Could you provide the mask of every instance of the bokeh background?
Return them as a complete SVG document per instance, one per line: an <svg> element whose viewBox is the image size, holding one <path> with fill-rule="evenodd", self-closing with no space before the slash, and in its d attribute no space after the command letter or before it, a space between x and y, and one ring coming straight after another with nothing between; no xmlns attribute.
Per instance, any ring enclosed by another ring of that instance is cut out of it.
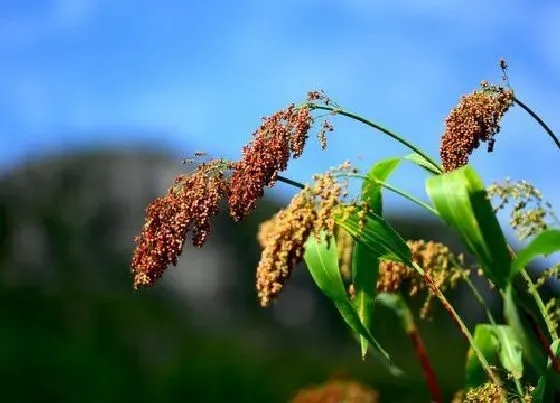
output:
<svg viewBox="0 0 560 403"><path fill-rule="evenodd" d="M560 4L555 1L384 1L354 0L218 1L0 0L0 400L8 402L48 401L59 402L285 402L300 388L335 377L351 377L378 389L386 402L421 402L429 399L408 339L400 332L390 314L380 309L374 331L408 376L394 380L373 360L360 361L358 348L332 306L315 288L302 266L273 308L259 309L254 289L254 273L259 254L255 237L257 225L286 203L295 190L282 183L268 193L256 212L246 223L234 224L224 215L217 218L209 244L201 250L186 249L183 259L154 288L133 293L129 268L134 236L141 227L146 203L165 191L173 177L184 169L180 160L199 150L235 159L262 117L304 98L307 90L322 88L340 104L388 126L436 156L446 115L462 95L475 89L481 80L500 81L499 58L508 60L510 80L519 97L542 115L552 128L560 128ZM553 204L560 205L552 141L517 107L507 114L493 154L480 150L471 161L487 183L507 177L531 180ZM286 176L306 182L312 175L348 160L362 168L383 157L402 155L407 151L359 124L335 119L327 153L310 143L303 158L292 162ZM434 321L420 325L446 397L461 386L465 345L451 324L436 309ZM388 195L385 206L393 224L407 236L443 240L458 248L455 235L405 202ZM424 173L403 164L391 182L423 197ZM453 299L472 324L481 312L462 301L460 289Z"/></svg>

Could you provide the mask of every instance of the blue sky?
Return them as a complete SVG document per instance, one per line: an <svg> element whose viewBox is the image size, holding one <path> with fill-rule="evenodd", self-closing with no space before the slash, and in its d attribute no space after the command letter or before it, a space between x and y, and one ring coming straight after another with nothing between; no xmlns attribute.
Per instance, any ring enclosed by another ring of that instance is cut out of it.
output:
<svg viewBox="0 0 560 403"><path fill-rule="evenodd" d="M259 122L259 118L303 98L308 89L322 88L341 105L394 129L436 156L445 117L461 95L476 88L481 80L499 81L498 58L505 57L510 65L510 80L518 95L560 133L560 4L556 1L471 0L467 1L433 0L384 1L364 0L204 1L2 0L0 9L0 166L5 168L41 154L98 144L128 146L148 143L173 149L179 157L194 149L235 158ZM480 150L472 161L487 183L509 176L515 179L530 179L559 207L560 193L555 172L560 151L518 107L507 114L493 154ZM348 159L363 167L383 157L406 154L406 150L358 124L337 119L327 154L311 143L303 159L294 162L287 173L300 181ZM404 166L393 182L420 195L423 191L423 174L413 167ZM279 192L292 192L284 186Z"/></svg>

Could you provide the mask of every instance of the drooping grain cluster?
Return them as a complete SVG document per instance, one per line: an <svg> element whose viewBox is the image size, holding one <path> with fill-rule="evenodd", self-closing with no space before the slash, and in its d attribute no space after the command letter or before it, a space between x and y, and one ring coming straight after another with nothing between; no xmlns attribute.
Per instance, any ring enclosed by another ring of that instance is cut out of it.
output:
<svg viewBox="0 0 560 403"><path fill-rule="evenodd" d="M257 292L262 306L267 306L273 298L277 296L296 264L303 260L304 245L309 235L319 237L324 230L328 237L333 235L335 227L334 215L342 205L342 199L347 192L330 172L323 175L314 175L314 185L307 186L299 193L295 195L287 207L279 211L273 218L261 224L258 237L262 250L261 257L257 269Z"/></svg>
<svg viewBox="0 0 560 403"><path fill-rule="evenodd" d="M242 158L237 164L231 178L229 201L230 213L233 219L237 221L247 216L256 206L257 201L263 196L265 187L273 185L276 181L278 173L286 170L289 159L301 156L313 120L307 107L295 108L294 104L289 107L263 119L263 124L253 133L253 141L244 147L242 151Z"/></svg>
<svg viewBox="0 0 560 403"><path fill-rule="evenodd" d="M193 173L177 177L174 184L165 196L154 200L147 208L144 226L140 234L135 238L136 246L131 265L134 276L134 287L152 285L163 273L168 265L176 265L178 256L181 255L187 233L192 230L192 241L194 246L199 247L203 246L208 236L210 229L210 218L217 214L220 200L227 194L228 182L225 172L234 166L221 160L216 160L200 165Z"/></svg>
<svg viewBox="0 0 560 403"><path fill-rule="evenodd" d="M336 240L336 244L339 258L339 265L341 274L343 278L347 280L351 279L352 275L351 271L352 261L352 255L354 243L352 236L345 230L341 226L336 226L334 236Z"/></svg>
<svg viewBox="0 0 560 403"><path fill-rule="evenodd" d="M455 256L444 244L438 242L419 240L408 240L407 244L411 251L415 262L431 277L438 288L444 292L449 286L453 287L458 279L470 273L465 269L462 255ZM414 296L427 289L424 279L420 276L414 268L407 267L403 263L387 260L381 260L377 285L378 292L394 293L399 292L405 292L410 296ZM434 294L429 290L420 314L423 318L428 316Z"/></svg>
<svg viewBox="0 0 560 403"><path fill-rule="evenodd" d="M378 392L366 386L354 381L333 380L317 386L304 389L298 392L295 397L291 400L291 403L376 403L380 400Z"/></svg>
<svg viewBox="0 0 560 403"><path fill-rule="evenodd" d="M254 132L252 141L243 148L241 161L235 162L226 162L222 160L209 160L202 163L192 172L178 177L168 193L150 203L146 210L145 222L141 233L135 238L136 246L131 263L135 287L153 284L163 273L168 265L175 265L183 249L186 235L190 230L193 234L193 245L200 247L206 242L210 229L210 218L218 213L218 207L222 199L227 199L231 217L235 220L240 220L248 215L256 206L257 200L263 196L265 187L274 185L278 174L286 169L289 159L301 156L308 136L308 131L314 122L308 106L297 107L291 106L263 119L261 126ZM185 164L192 164L205 157L205 153L196 152L193 158L183 160ZM324 134L333 129L329 122L322 125L321 147L325 146ZM330 101L321 91L310 92L315 100Z"/></svg>
<svg viewBox="0 0 560 403"><path fill-rule="evenodd" d="M513 100L513 94L511 90L488 85L484 80L481 84L482 89L462 97L459 104L454 108L446 119L445 126L445 131L442 137L440 152L443 166L445 171L450 171L468 164L470 154L479 147L481 142L488 142L488 150L492 151L495 140L494 136L500 131L499 121L512 104Z"/></svg>

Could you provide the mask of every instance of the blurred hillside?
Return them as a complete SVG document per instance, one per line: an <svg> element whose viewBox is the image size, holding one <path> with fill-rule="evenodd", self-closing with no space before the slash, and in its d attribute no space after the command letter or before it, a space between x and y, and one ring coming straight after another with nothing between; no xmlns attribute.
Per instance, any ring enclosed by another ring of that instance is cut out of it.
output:
<svg viewBox="0 0 560 403"><path fill-rule="evenodd" d="M103 150L44 158L14 169L0 179L0 401L13 402L49 401L64 402L226 402L285 402L300 387L323 381L338 373L361 380L380 390L383 402L429 401L409 340L395 326L392 316L380 308L375 333L407 374L405 379L394 380L372 359L361 362L358 348L328 300L318 293L303 267L296 272L278 301L270 309L260 309L254 290L254 274L259 254L255 237L258 224L281 206L269 199L261 202L258 211L245 223L235 224L224 215L217 217L209 243L202 249L187 248L175 269L171 268L155 287L133 292L129 267L134 237L141 227L146 203L164 192L183 166L171 156L143 150L131 151ZM421 327L447 397L461 384L465 345L449 321L436 319L437 326L426 322ZM391 222L410 238L444 239L453 246L457 240L439 224L416 216L393 216ZM469 310L472 319L478 312Z"/></svg>

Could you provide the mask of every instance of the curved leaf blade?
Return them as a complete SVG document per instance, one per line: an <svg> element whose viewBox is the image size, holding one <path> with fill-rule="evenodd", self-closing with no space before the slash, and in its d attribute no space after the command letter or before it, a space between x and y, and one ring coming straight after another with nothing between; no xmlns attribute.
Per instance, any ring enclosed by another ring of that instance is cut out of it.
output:
<svg viewBox="0 0 560 403"><path fill-rule="evenodd" d="M537 384L534 390L531 395L531 402L534 403L543 403L545 402L544 397L545 399L546 383L546 379L544 376L540 376L538 380Z"/></svg>
<svg viewBox="0 0 560 403"><path fill-rule="evenodd" d="M497 363L497 348L496 341L489 328L492 325L484 324L480 324L475 327L473 336L474 342L484 356L491 365ZM472 347L470 347L467 354L465 369L465 384L466 390L473 388L479 387L487 381L487 374L480 363Z"/></svg>
<svg viewBox="0 0 560 403"><path fill-rule="evenodd" d="M553 367L552 359L549 357L547 364L546 371L539 379L535 389L532 394L532 403L541 403L555 401L555 397L559 390L559 375ZM557 340L551 344L551 350L558 359L560 356L560 341Z"/></svg>
<svg viewBox="0 0 560 403"><path fill-rule="evenodd" d="M514 330L511 326L501 325L491 326L498 343L498 353L501 365L505 369L510 372L514 379L521 379L524 370L523 365L523 350L520 342L516 335Z"/></svg>
<svg viewBox="0 0 560 403"><path fill-rule="evenodd" d="M530 325L525 322L519 314L518 308L515 299L513 287L511 285L506 288L504 299L504 315L508 324L513 330L522 348L523 356L535 371L540 375L545 374L543 369L546 361L546 356L542 351L538 342L532 333L528 331Z"/></svg>
<svg viewBox="0 0 560 403"><path fill-rule="evenodd" d="M402 262L408 266L412 266L412 254L405 241L382 217L372 212L368 212L364 217L364 225L360 227L359 208L349 213L347 218L342 213L336 216L335 221L343 228L359 243L366 247L380 258Z"/></svg>
<svg viewBox="0 0 560 403"><path fill-rule="evenodd" d="M442 173L439 167L438 167L429 161L421 155L416 153L411 153L404 157L405 159L410 161L424 169L429 173L433 175L438 175Z"/></svg>
<svg viewBox="0 0 560 403"><path fill-rule="evenodd" d="M515 276L521 268L526 267L529 262L538 256L547 256L560 250L560 230L550 229L551 230L546 230L538 234L527 246L517 253L517 258L512 262L511 277Z"/></svg>
<svg viewBox="0 0 560 403"><path fill-rule="evenodd" d="M331 299L339 311L345 321L354 332L366 338L368 342L373 348L374 355L384 363L394 375L400 375L403 373L394 364L389 355L372 335L368 329L364 326L359 317L347 294L341 277L336 247L332 237L328 243L323 232L321 239L318 240L312 235L308 238L305 244L304 260L316 284L326 296Z"/></svg>
<svg viewBox="0 0 560 403"><path fill-rule="evenodd" d="M375 181L385 181L393 171L397 168L401 161L401 157L391 157L378 162L371 167L367 175L367 180L362 181L362 187L360 196L362 201L367 201L369 206L372 211L382 217L382 194L381 196L382 186Z"/></svg>
<svg viewBox="0 0 560 403"><path fill-rule="evenodd" d="M476 258L486 276L499 288L504 290L510 281L510 271L511 259L505 238L487 196L482 182L472 167L468 165L453 171L428 178L426 182L426 190L433 204L446 223L458 231L469 250Z"/></svg>
<svg viewBox="0 0 560 403"><path fill-rule="evenodd" d="M489 363L494 364L498 363L516 379L520 379L523 374L523 367L522 348L520 343L516 336L513 328L506 325L479 324L475 327L474 336L474 342L479 348L482 353ZM467 389L478 387L487 381L487 374L482 367L471 346L467 355L466 372L466 385Z"/></svg>
<svg viewBox="0 0 560 403"><path fill-rule="evenodd" d="M376 285L379 273L379 256L360 243L355 243L352 254L352 271L353 283L355 295L352 301L362 322L366 328L370 329L375 303L375 297L377 293ZM367 175L368 180L363 180L360 198L364 201L368 203L369 209L380 216L382 215L382 186L377 183L376 180L385 181L393 171L397 168L401 161L401 157L393 157L380 161L372 166ZM368 346L368 342L366 338L360 335L360 340L361 352L363 357L367 354Z"/></svg>

